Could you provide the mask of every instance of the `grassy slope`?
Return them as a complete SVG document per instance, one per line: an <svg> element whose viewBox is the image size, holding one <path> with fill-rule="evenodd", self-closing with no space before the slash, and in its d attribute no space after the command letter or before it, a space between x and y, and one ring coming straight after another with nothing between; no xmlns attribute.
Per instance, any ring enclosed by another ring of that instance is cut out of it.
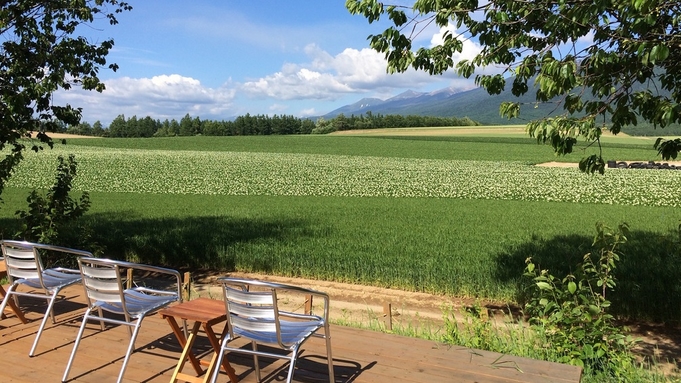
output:
<svg viewBox="0 0 681 383"><path fill-rule="evenodd" d="M330 154L435 159L468 160L493 160L526 161L532 163L552 161L578 162L582 156L597 152L597 148L576 145L573 153L563 157L556 157L550 147L536 144L535 140L516 133L506 134L497 134L491 135L399 136L374 136L370 137L309 135L303 136L250 136L228 137L171 137L148 139L76 139L67 141L69 145L140 149L256 152ZM639 138L621 137L604 137L603 149L605 158L619 159L656 160L656 151L651 148L654 141Z"/></svg>

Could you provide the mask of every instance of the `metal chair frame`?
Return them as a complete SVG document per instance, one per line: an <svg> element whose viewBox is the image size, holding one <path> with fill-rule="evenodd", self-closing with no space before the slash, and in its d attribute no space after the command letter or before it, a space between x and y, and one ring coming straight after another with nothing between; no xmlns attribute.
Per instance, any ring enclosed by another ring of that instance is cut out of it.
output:
<svg viewBox="0 0 681 383"><path fill-rule="evenodd" d="M291 383L299 350L303 343L312 336L325 339L329 377L331 383L335 381L328 319L329 315L329 296L325 293L300 287L270 282L224 277L217 280L222 286L227 314L228 332L222 342L218 355L217 366L221 363L226 351L253 355L257 382L261 381L258 356L289 360L289 364L286 383ZM323 301L323 315L303 314L279 310L277 294L285 291L305 295L321 297ZM230 342L239 337L251 340L252 350L229 346ZM257 344L277 346L290 354L283 354L258 351ZM216 369L211 380L215 383L220 370ZM324 328L324 334L319 334L317 330Z"/></svg>
<svg viewBox="0 0 681 383"><path fill-rule="evenodd" d="M61 290L66 287L80 282L81 278L78 270L59 267L53 268L44 268L40 250L46 250L78 256L92 256L91 252L63 247L23 241L3 240L0 244L10 282L10 286L0 306L0 313L3 312L10 299L15 299L14 303L18 307L18 296L46 299L48 303L46 310L29 354L29 356L34 356L40 338L47 322L48 317L52 317L52 322L55 323L53 308ZM17 291L18 286L27 286L34 289L28 292Z"/></svg>
<svg viewBox="0 0 681 383"><path fill-rule="evenodd" d="M105 323L127 326L131 337L117 381L121 382L134 348L134 344L144 318L149 315L174 302L182 302L182 286L180 273L175 270L160 267L107 259L89 258L79 258L78 262L88 304L88 308L85 313L61 382L66 382L88 320L99 321L103 331ZM177 291L164 290L135 286L126 287L128 283L124 274L126 270L138 271L169 275L176 278ZM123 320L104 316L104 311L124 316Z"/></svg>

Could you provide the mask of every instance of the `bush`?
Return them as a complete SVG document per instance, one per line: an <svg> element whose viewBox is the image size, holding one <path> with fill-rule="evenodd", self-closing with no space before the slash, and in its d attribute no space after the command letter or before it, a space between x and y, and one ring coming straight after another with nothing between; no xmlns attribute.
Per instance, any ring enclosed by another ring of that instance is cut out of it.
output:
<svg viewBox="0 0 681 383"><path fill-rule="evenodd" d="M70 195L73 180L77 173L77 163L74 155L69 155L68 160L64 160L62 156L58 157L57 173L54 185L43 196L35 190L31 191L27 198L28 211L20 210L15 213L21 220L21 231L16 235L24 240L62 246L83 248L85 247L92 248L91 237L92 233L90 229L80 224L76 221L86 213L91 205L88 192L83 192L77 202ZM47 263L51 263L55 260L48 259Z"/></svg>
<svg viewBox="0 0 681 383"><path fill-rule="evenodd" d="M532 280L525 308L530 324L545 335L547 343L544 347L552 348L560 355L556 361L580 366L592 371L607 371L610 375L619 376L633 364L633 358L630 352L633 342L623 334L623 330L615 324L614 317L607 312L611 302L607 299L607 292L616 286L616 280L613 272L620 257L616 247L626 242L628 230L627 224L620 225L617 231L611 232L609 228L601 224L597 224L597 233L593 242L595 253L591 252L584 255L583 262L578 265L576 271L560 279L550 274L548 270L540 270L528 257L524 275Z"/></svg>

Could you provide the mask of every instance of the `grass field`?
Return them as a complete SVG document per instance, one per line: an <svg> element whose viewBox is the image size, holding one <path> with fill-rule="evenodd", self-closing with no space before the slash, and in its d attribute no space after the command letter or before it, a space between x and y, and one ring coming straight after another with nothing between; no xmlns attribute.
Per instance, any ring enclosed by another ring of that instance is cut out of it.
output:
<svg viewBox="0 0 681 383"><path fill-rule="evenodd" d="M587 176L574 169L534 167L536 163L559 160L576 162L585 152L579 149L569 157L555 159L549 147L538 145L531 139L510 132L506 134L481 135L325 136L209 137L142 139L77 139L53 150L29 155L2 195L0 226L5 239L16 231L15 210L26 208L25 198L31 188L45 188L51 184L58 154L75 153L80 167L75 189L90 191L93 205L87 217L107 255L176 267L248 271L377 285L410 290L510 301L516 300L525 259L530 256L558 274L569 271L589 248L596 221L614 226L626 220L633 231L618 272L620 283L613 299L620 314L663 320L679 318L681 293L678 237L671 236L680 219L681 171L610 170L603 176ZM651 144L631 139L614 139L603 144L606 157L619 160L656 160Z"/></svg>

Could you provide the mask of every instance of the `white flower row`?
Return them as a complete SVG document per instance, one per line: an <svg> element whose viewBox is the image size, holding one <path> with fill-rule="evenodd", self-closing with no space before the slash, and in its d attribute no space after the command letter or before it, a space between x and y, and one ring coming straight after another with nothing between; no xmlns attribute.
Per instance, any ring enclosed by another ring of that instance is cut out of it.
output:
<svg viewBox="0 0 681 383"><path fill-rule="evenodd" d="M573 168L558 168L538 167L519 162L465 161L330 155L273 153L133 150L84 147L55 147L55 149L36 153L28 153L7 187L48 188L54 181L57 155L75 154L79 166L74 189L95 192L115 192L239 195L328 196L421 198L425 197L519 200L680 207L681 172L664 170L607 169L605 176L584 174Z"/></svg>

